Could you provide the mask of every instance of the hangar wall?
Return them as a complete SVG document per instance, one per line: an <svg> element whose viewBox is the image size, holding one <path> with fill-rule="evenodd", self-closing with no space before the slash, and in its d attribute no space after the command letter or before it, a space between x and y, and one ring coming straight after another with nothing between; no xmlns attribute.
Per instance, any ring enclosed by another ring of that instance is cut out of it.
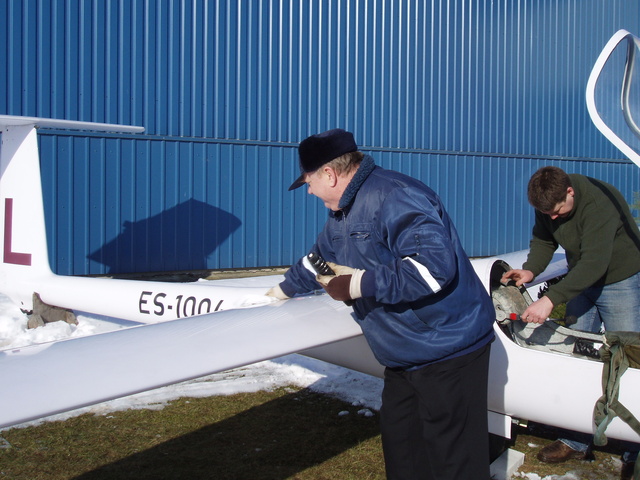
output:
<svg viewBox="0 0 640 480"><path fill-rule="evenodd" d="M95 274L289 265L306 252L327 216L323 205L302 190L285 191L297 174L296 145L305 136L338 126L353 131L362 150L372 154L379 164L419 177L441 194L470 256L491 255L527 247L533 213L524 198L527 179L540 166L552 164L614 183L632 204L634 192L640 191L640 172L599 135L585 111L584 90L593 62L610 36L621 27L640 34L640 6L636 0L454 0L447 2L408 0L218 0L139 0L96 2L85 0L9 0L0 3L0 113L145 126L145 133L131 136L42 130L40 143L49 250L53 270L61 274Z"/></svg>

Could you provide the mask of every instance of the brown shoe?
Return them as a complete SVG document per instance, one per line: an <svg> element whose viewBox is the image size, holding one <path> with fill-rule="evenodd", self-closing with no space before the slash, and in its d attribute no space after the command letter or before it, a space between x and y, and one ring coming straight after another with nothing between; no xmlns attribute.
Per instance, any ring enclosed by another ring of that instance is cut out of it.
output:
<svg viewBox="0 0 640 480"><path fill-rule="evenodd" d="M620 479L623 480L634 480L634 478L633 473L634 475L635 462L623 462Z"/></svg>
<svg viewBox="0 0 640 480"><path fill-rule="evenodd" d="M577 459L584 460L590 458L586 452L581 452L573 449L561 441L557 440L538 451L537 457L541 462L550 463L561 463L570 459Z"/></svg>

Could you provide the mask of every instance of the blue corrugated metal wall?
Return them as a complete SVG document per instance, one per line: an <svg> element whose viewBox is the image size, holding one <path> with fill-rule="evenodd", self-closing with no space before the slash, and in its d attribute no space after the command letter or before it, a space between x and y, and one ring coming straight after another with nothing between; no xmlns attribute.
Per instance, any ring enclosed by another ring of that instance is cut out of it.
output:
<svg viewBox="0 0 640 480"><path fill-rule="evenodd" d="M307 251L326 216L323 205L300 190L292 193L285 190L297 173L295 146L307 135L338 126L353 131L359 144L381 164L419 177L441 194L471 255L487 255L527 247L532 215L524 197L527 179L540 166L551 163L615 183L631 201L640 187L640 174L591 125L584 102L584 89L592 64L609 37L621 27L640 34L640 7L637 0L519 0L473 1L303 0L208 1L166 0L92 1L4 0L0 10L0 113L139 125L146 127L144 135L126 136L52 132L41 135L43 178L51 259L55 271L68 274L288 265Z"/></svg>

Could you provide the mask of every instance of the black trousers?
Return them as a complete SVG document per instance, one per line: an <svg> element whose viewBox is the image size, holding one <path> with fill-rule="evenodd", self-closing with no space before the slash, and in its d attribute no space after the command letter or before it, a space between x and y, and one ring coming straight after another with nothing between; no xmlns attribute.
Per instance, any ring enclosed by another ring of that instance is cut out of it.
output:
<svg viewBox="0 0 640 480"><path fill-rule="evenodd" d="M489 455L487 410L487 390L490 344L474 352L412 371L402 371L386 368L385 373L381 412L381 426L383 450L388 480L489 480Z"/></svg>

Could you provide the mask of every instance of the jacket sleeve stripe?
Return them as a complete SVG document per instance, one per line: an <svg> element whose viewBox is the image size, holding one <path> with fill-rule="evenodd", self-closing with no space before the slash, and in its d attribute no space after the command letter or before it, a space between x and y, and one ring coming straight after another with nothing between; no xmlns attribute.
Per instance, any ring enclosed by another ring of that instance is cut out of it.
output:
<svg viewBox="0 0 640 480"><path fill-rule="evenodd" d="M406 257L402 259L412 263L418 271L421 276L425 281L434 293L435 293L441 290L441 287L426 266L414 260L410 257Z"/></svg>

